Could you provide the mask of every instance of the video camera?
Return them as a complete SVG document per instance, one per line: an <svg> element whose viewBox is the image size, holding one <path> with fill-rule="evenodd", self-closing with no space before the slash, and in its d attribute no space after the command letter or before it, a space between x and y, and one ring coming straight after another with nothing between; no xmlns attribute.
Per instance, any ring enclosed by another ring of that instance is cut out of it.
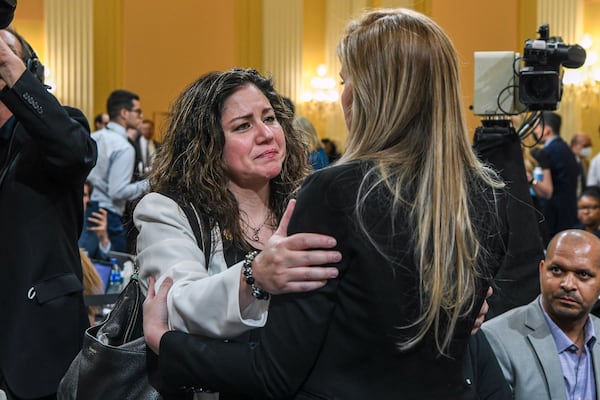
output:
<svg viewBox="0 0 600 400"><path fill-rule="evenodd" d="M538 29L539 38L535 40L528 39L525 43L523 59L525 66L521 70L519 76L519 100L531 110L555 110L562 96L561 65L567 68L580 68L586 60L586 52L579 44L565 45L560 37L549 37L549 25L545 24Z"/></svg>
<svg viewBox="0 0 600 400"><path fill-rule="evenodd" d="M544 112L556 110L562 96L562 67L579 68L585 61L586 53L579 45L565 45L559 37L550 37L548 25L543 25L538 29L539 39L525 41L523 57L514 52L475 52L475 92L473 109L476 115L482 116L481 125L475 129L473 148L478 157L496 170L503 181L507 182L506 189L509 194L505 209L508 228L511 233L506 244L505 275L511 278L496 281L498 289L490 299L490 316L497 315L507 310L531 302L539 292L539 259L544 257L544 244L540 235L544 219L532 203L531 188L525 166L523 149L539 143L540 135L536 135L544 130ZM523 118L508 118L524 112ZM533 140L524 140L531 136Z"/></svg>
<svg viewBox="0 0 600 400"><path fill-rule="evenodd" d="M578 44L570 45L565 44L560 37L550 37L548 24L543 24L538 30L539 38L526 40L522 58L516 52L475 52L475 90L473 110L475 114L484 116L513 115L528 111L551 110L556 110L562 96L562 66L569 68L579 68L584 64L586 57L586 51ZM521 60L525 66L520 68Z"/></svg>
<svg viewBox="0 0 600 400"><path fill-rule="evenodd" d="M12 21L14 16L14 12L16 8L17 4L17 0L0 0L0 29L4 29L8 27Z"/></svg>

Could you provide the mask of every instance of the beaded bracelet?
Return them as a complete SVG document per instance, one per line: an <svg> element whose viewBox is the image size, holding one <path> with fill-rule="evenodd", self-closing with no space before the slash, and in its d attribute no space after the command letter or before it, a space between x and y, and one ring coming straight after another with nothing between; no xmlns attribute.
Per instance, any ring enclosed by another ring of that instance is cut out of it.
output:
<svg viewBox="0 0 600 400"><path fill-rule="evenodd" d="M251 292L252 296L259 300L268 300L270 296L268 292L260 288L255 285L255 280L252 273L252 263L254 259L258 253L257 251L251 251L246 254L242 267L243 268L242 273L245 278L246 282L251 288Z"/></svg>

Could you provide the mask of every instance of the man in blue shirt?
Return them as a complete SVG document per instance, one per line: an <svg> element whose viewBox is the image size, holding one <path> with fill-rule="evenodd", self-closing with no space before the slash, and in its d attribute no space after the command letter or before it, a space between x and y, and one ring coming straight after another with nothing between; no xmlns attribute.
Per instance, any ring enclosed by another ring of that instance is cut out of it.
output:
<svg viewBox="0 0 600 400"><path fill-rule="evenodd" d="M509 311L484 323L482 328L499 362L516 400L545 399L586 400L598 398L597 382L600 378L600 350L595 332L600 330L600 319L589 314L600 293L600 239L586 231L573 229L560 232L549 242L546 258L540 262L539 268L541 295L531 303Z"/></svg>
<svg viewBox="0 0 600 400"><path fill-rule="evenodd" d="M126 252L126 234L122 218L127 201L134 200L148 191L148 180L132 182L132 177L135 161L135 148L128 142L126 130L130 128L136 129L142 121L143 116L138 95L125 90L115 90L109 96L107 103L107 109L110 120L105 128L92 133L92 138L96 141L98 149L98 157L96 165L89 174L88 179L93 185L94 189L91 195L91 201L99 201L99 207L107 211L108 232L112 250ZM79 246L85 249L90 254L94 254L98 246L98 239L95 233L87 229L89 213L86 209L85 221L86 225L79 240Z"/></svg>

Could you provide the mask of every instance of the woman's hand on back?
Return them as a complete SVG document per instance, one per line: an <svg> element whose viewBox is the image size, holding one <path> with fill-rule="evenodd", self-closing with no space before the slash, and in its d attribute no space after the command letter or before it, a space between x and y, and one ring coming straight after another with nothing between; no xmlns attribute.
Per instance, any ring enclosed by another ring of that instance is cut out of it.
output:
<svg viewBox="0 0 600 400"><path fill-rule="evenodd" d="M296 200L291 200L284 214L276 231L267 242L265 247L253 262L253 274L256 286L270 293L275 294L310 291L323 287L329 279L338 277L338 269L334 267L320 267L318 266L336 263L341 260L341 252L333 250L326 250L336 246L336 239L326 235L311 233L299 233L287 236L288 225L292 215Z"/></svg>

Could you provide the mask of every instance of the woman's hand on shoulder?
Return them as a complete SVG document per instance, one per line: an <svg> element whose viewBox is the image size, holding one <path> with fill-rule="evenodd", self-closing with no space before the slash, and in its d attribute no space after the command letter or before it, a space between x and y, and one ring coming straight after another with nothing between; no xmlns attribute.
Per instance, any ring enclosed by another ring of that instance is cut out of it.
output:
<svg viewBox="0 0 600 400"><path fill-rule="evenodd" d="M331 249L337 245L335 238L326 235L311 233L298 233L287 237L288 225L292 215L296 200L291 200L280 222L278 228L266 244L263 250L253 261L253 274L256 286L273 294L310 291L323 287L329 279L338 277L338 269L334 267L320 267L318 266L336 263L341 260L341 252L334 250L325 250Z"/></svg>
<svg viewBox="0 0 600 400"><path fill-rule="evenodd" d="M493 288L490 286L487 291L485 299L478 314L471 332L471 335L475 335L480 329L485 320L485 318L489 310L489 305L487 301L487 300L493 293Z"/></svg>

